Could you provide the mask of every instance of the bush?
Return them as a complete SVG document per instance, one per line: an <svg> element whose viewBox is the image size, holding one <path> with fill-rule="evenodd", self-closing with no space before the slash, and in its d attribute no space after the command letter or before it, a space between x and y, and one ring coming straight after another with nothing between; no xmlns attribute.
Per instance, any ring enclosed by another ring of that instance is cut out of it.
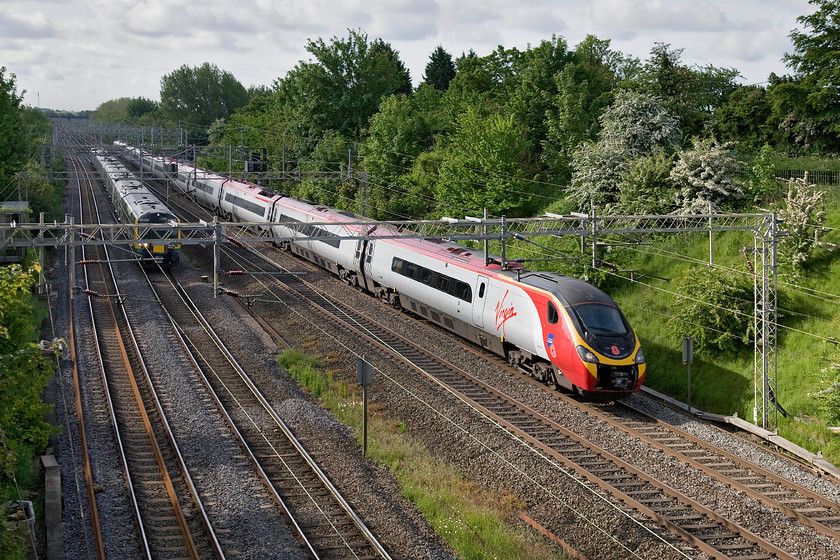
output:
<svg viewBox="0 0 840 560"><path fill-rule="evenodd" d="M678 338L693 336L695 350L700 353L716 350L728 352L734 352L752 344L754 333L754 304L753 283L749 276L734 273L715 268L710 269L692 268L677 284L679 294L691 294L678 297L675 314L669 322Z"/></svg>

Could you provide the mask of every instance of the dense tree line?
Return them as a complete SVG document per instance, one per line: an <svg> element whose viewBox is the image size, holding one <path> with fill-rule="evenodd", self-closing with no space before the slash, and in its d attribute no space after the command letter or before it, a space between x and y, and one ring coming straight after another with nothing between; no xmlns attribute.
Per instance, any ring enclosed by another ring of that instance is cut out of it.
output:
<svg viewBox="0 0 840 560"><path fill-rule="evenodd" d="M471 51L455 58L440 45L432 52L419 88L412 88L409 73L390 44L350 29L346 37L310 40L305 49L312 55L270 86L245 89L232 75L208 63L196 68L184 66L161 78L161 102L127 98L104 103L93 116L106 120L177 122L207 130L209 142L221 146L241 145L268 149L271 169L335 171L365 171L363 189L354 181L311 180L293 187L297 194L358 210L363 205L374 218L421 218L477 212L486 207L495 215L523 216L552 207L566 209L632 212L670 212L744 208L762 197L762 182L744 171L763 145L783 154L833 153L840 133L840 99L836 99L836 1L810 0L820 9L798 20L806 29L791 31L795 51L785 57L793 75L770 75L768 84L740 86L738 69L683 64L682 50L656 42L644 61L610 49L610 41L590 36L573 48L557 35L525 50L501 47L482 57Z"/></svg>
<svg viewBox="0 0 840 560"><path fill-rule="evenodd" d="M31 290L38 277L38 266L0 265L0 504L20 498L17 481L25 481L31 466L31 456L44 450L51 428L43 420L48 407L41 401L40 395L52 371L52 362L44 358L40 348L34 343L39 339L40 317ZM0 69L0 208L5 200L18 200L18 192L29 194L30 209L46 211L51 219L59 216L61 192L49 183L33 160L42 142L49 139L51 127L49 119L38 110L22 105L22 95L17 92L15 74L6 74L6 67ZM0 522L0 556L7 558L26 558L25 534L7 532L5 523ZM6 518L0 510L0 519Z"/></svg>

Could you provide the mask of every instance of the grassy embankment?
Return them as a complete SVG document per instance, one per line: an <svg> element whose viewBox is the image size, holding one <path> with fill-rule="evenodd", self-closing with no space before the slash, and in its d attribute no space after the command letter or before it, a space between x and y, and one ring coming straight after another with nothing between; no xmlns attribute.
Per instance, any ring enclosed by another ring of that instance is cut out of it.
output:
<svg viewBox="0 0 840 560"><path fill-rule="evenodd" d="M517 517L524 504L514 496L488 493L472 482L463 479L455 469L432 455L426 448L414 441L399 418L387 416L376 404L369 403L368 456L393 472L402 486L403 495L415 504L442 540L462 559L476 559L517 560L523 558L560 560L566 556L556 554L539 543L532 533L524 531ZM297 350L286 350L280 356L278 362L328 410L340 421L354 429L357 441L362 442L362 417L361 396L356 386L346 384L330 367L335 358L328 356L322 359L308 356Z"/></svg>
<svg viewBox="0 0 840 560"><path fill-rule="evenodd" d="M814 452L820 452L833 464L840 464L840 436L830 432L823 404L814 394L825 388L824 370L840 356L837 344L825 340L840 337L840 250L817 249L807 269L794 276L780 271L778 278L778 401L788 413L788 417L778 416L778 432L784 437ZM690 267L704 266L709 260L708 234L696 234L689 236L677 235L661 239L651 247L638 250L630 267L670 280L666 281L644 278L637 284L620 286L615 295L643 342L649 367L647 386L684 401L687 395L686 367L682 364L681 341L670 322L675 314L674 282L684 276ZM752 343L735 353L710 352L696 356L692 368L692 404L700 409L722 414L735 414L752 422L754 401L754 364ZM754 244L749 234L727 233L714 235L714 265L735 269L744 274L750 274L743 248ZM840 187L821 186L826 192L826 226L840 229ZM840 231L830 231L823 237L825 241L840 243Z"/></svg>

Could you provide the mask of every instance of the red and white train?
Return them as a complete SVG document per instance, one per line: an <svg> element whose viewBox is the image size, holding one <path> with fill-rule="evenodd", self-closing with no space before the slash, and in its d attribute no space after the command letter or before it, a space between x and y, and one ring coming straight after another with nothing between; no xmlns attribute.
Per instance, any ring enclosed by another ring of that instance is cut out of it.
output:
<svg viewBox="0 0 840 560"><path fill-rule="evenodd" d="M364 220L353 214L280 194L251 183L234 180L170 159L137 152L136 148L117 143L157 177L171 179L180 191L229 221L264 222L276 237L309 238L284 244L288 249L330 271L349 284L357 286L391 304L417 314L500 355L538 379L584 395L618 397L638 390L644 381L646 365L640 342L617 304L601 290L581 280L553 273L504 268L496 261L487 264L483 256L466 247L447 241L412 238L381 238L398 232L372 223L349 225L345 222ZM365 236L371 239L340 239L351 236ZM309 224L342 223L337 226Z"/></svg>

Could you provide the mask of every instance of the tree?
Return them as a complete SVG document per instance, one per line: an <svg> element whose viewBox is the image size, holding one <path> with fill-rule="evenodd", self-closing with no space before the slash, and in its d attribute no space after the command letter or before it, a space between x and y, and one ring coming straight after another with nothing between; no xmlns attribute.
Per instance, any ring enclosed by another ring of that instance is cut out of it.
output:
<svg viewBox="0 0 840 560"><path fill-rule="evenodd" d="M430 56L430 60L425 67L425 73L423 77L424 82L430 85L439 91L446 91L450 83L456 74L455 67L452 56L439 44Z"/></svg>
<svg viewBox="0 0 840 560"><path fill-rule="evenodd" d="M372 117L378 110L381 102L389 96L405 88L407 75L395 51L386 43L378 41L371 45L366 34L350 30L346 40L334 37L329 45L322 39L310 41L305 49L315 57L314 61L300 63L283 78L275 80L275 102L284 126L295 135L300 152L307 155L327 130L334 130L345 138L355 141L360 140Z"/></svg>
<svg viewBox="0 0 840 560"><path fill-rule="evenodd" d="M667 155L673 152L679 135L676 119L670 116L656 97L623 89L616 96L615 100L600 117L601 130L598 141L584 143L576 151L572 162L573 172L569 195L580 204L592 205L603 210L609 210L620 201L622 177L633 160L650 155L660 149Z"/></svg>
<svg viewBox="0 0 840 560"><path fill-rule="evenodd" d="M669 156L661 149L657 149L652 154L639 157L627 162L625 171L620 175L618 184L619 198L618 210L625 214L666 214L673 211L673 194L674 186L670 175L674 162L674 155Z"/></svg>
<svg viewBox="0 0 840 560"><path fill-rule="evenodd" d="M574 152L582 142L596 139L599 128L599 117L607 106L613 101L613 91L622 76L633 63L633 59L626 59L621 54L610 50L608 40L600 40L591 35L578 45L569 63L553 78L555 82L553 89L556 93L551 106L546 112L546 122L547 130L542 158L562 180L569 180L571 173L570 166Z"/></svg>
<svg viewBox="0 0 840 560"><path fill-rule="evenodd" d="M443 213L461 215L466 212L479 213L485 206L493 215L522 216L533 210L534 184L526 180L531 176L527 167L529 144L523 138L523 131L517 127L512 117L498 114L484 115L474 109L469 109L457 118L457 131L447 146L445 158L441 164L436 192Z"/></svg>
<svg viewBox="0 0 840 560"><path fill-rule="evenodd" d="M412 92L412 84L409 70L405 66L399 56L398 51L395 51L391 45L378 37L371 45L371 51L375 57L383 57L390 63L394 65L398 75L399 84L393 92L395 94L408 94Z"/></svg>
<svg viewBox="0 0 840 560"><path fill-rule="evenodd" d="M229 72L220 70L215 64L206 62L199 67L191 67L186 64L161 78L161 87L160 94L161 100L160 109L166 117L174 121L181 121L190 126L208 127L218 118L225 119L239 108L247 104L249 100L247 89Z"/></svg>
<svg viewBox="0 0 840 560"><path fill-rule="evenodd" d="M52 430L44 420L44 415L50 409L39 398L52 372L52 362L43 357L40 348L32 342L37 339L39 325L32 318L36 316L31 289L37 279L38 271L37 266L27 270L18 265L0 267L0 430L5 434L1 446L10 450L5 463L0 465L0 480L5 486L13 463L18 460L28 460L31 451L43 449Z"/></svg>
<svg viewBox="0 0 840 560"><path fill-rule="evenodd" d="M712 123L714 109L724 103L730 93L738 87L734 80L741 74L735 69L716 68L710 65L703 67L696 66L690 67L681 63L683 49L672 49L670 45L658 42L651 50L650 58L644 64L635 82L635 87L642 91L658 97L667 111L678 119L680 128L687 137L703 134Z"/></svg>
<svg viewBox="0 0 840 560"><path fill-rule="evenodd" d="M731 352L752 345L754 333L754 299L752 279L747 275L730 272L717 268L702 268L692 267L677 283L677 291L683 295L676 300L675 315L668 321L676 340L689 336L694 338L695 349L698 353Z"/></svg>
<svg viewBox="0 0 840 560"><path fill-rule="evenodd" d="M142 97L134 98L129 100L126 106L126 113L128 118L135 122L146 114L155 112L158 108L158 103L152 100Z"/></svg>
<svg viewBox="0 0 840 560"><path fill-rule="evenodd" d="M725 206L731 208L740 200L744 198L744 193L741 187L733 181L732 175L736 168L736 162L729 154L726 147L709 138L701 139L694 137L692 141L692 148L680 152L679 158L671 172L671 178L676 188L676 201L679 213L709 213L711 203L714 210Z"/></svg>
<svg viewBox="0 0 840 560"><path fill-rule="evenodd" d="M16 74L5 75L6 69L4 65L0 70L0 189L4 189L16 172L20 169L26 156L26 143L22 129L21 112L23 92L19 95L16 90Z"/></svg>
<svg viewBox="0 0 840 560"><path fill-rule="evenodd" d="M767 90L760 86L748 85L739 88L732 92L724 103L716 108L714 114L714 130L720 139L725 142L738 142L748 149L755 149L774 140L774 129L769 124L771 113L770 99Z"/></svg>
<svg viewBox="0 0 840 560"><path fill-rule="evenodd" d="M807 105L804 112L813 116L819 128L824 128L835 135L834 147L836 144L836 135L840 133L840 34L840 4L835 0L809 0L809 4L818 8L814 13L797 17L797 22L803 25L805 30L794 29L789 35L794 47L793 53L786 53L783 58L787 65L794 70L795 75L808 90Z"/></svg>
<svg viewBox="0 0 840 560"><path fill-rule="evenodd" d="M819 235L823 232L822 225L825 221L824 192L816 189L816 185L809 183L807 175L802 179L790 179L789 188L786 198L783 203L777 205L777 213L782 222L781 230L783 234L780 238L778 250L782 266L797 273L806 266L812 255L814 249L820 244Z"/></svg>
<svg viewBox="0 0 840 560"><path fill-rule="evenodd" d="M403 196L395 196L403 186L404 176L408 174L418 156L432 148L439 137L454 129L454 124L444 110L441 93L424 82L412 95L394 95L383 101L379 112L371 119L367 141L360 146L361 165L369 174L372 217L387 217L394 213L403 218L415 207L423 211L428 210L428 199L421 202L409 201Z"/></svg>

